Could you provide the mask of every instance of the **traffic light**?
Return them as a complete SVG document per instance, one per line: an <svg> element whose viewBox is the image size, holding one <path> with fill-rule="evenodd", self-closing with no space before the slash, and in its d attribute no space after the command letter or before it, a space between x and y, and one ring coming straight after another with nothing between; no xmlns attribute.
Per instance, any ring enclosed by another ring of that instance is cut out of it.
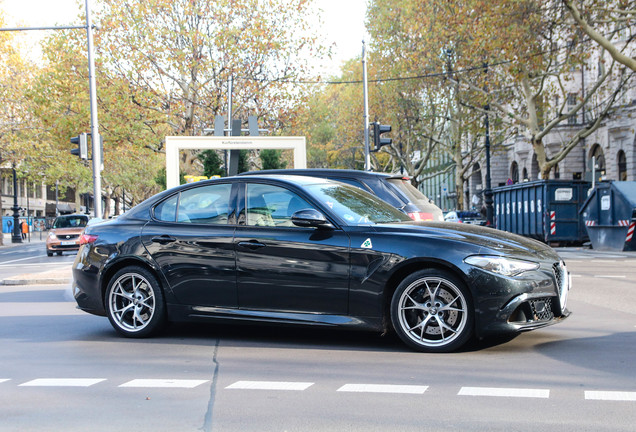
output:
<svg viewBox="0 0 636 432"><path fill-rule="evenodd" d="M88 156L87 133L82 133L77 136L70 139L71 143L78 146L74 148L69 152L74 155L79 156L81 160L88 160Z"/></svg>
<svg viewBox="0 0 636 432"><path fill-rule="evenodd" d="M383 125L378 122L373 122L372 124L373 130L374 150L370 150L375 152L379 151L382 146L388 145L392 144L392 138L387 138L381 137L381 134L391 132L392 129L390 125Z"/></svg>

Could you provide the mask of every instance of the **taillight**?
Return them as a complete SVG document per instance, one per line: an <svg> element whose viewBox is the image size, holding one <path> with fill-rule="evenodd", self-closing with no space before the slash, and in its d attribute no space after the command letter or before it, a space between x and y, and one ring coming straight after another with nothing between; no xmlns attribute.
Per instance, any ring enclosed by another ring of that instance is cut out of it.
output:
<svg viewBox="0 0 636 432"><path fill-rule="evenodd" d="M433 215L432 213L422 212L409 212L408 215L412 219L416 221L421 221L434 220Z"/></svg>
<svg viewBox="0 0 636 432"><path fill-rule="evenodd" d="M99 236L87 234L82 234L79 238L79 243L80 245L89 244L95 242Z"/></svg>

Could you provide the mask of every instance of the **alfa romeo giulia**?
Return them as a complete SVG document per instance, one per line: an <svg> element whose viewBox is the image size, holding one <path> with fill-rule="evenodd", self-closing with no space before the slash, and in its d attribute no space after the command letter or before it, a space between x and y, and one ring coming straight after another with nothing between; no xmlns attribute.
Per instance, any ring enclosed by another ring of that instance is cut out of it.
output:
<svg viewBox="0 0 636 432"><path fill-rule="evenodd" d="M546 244L490 228L442 222L416 222L397 209L361 189L341 183L318 178L294 176L255 175L198 182L169 189L141 203L117 219L86 227L81 239L82 245L73 266L73 294L81 310L108 318L115 330L125 337L145 337L158 333L168 321L215 320L338 327L384 332L392 329L412 349L427 352L445 352L458 349L474 336L526 331L560 322L571 313L565 308L571 280L563 260Z"/></svg>

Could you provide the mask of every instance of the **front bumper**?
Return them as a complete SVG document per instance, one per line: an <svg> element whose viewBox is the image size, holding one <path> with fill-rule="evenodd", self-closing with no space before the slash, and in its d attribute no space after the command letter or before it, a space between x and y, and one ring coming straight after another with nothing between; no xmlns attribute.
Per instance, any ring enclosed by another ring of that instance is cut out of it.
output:
<svg viewBox="0 0 636 432"><path fill-rule="evenodd" d="M484 329L484 333L497 332L519 332L528 331L558 323L567 318L572 313L566 308L561 309L558 296L552 296L546 297L541 294L523 294L516 297L498 312L496 319L489 327Z"/></svg>
<svg viewBox="0 0 636 432"><path fill-rule="evenodd" d="M541 269L525 274L519 278L498 277L490 275L487 281L481 280L488 288L488 295L482 297L483 301L477 304L477 316L478 324L476 330L479 337L493 334L525 332L559 323L568 317L571 313L566 306L568 294L571 286L571 278L562 261L541 263Z"/></svg>

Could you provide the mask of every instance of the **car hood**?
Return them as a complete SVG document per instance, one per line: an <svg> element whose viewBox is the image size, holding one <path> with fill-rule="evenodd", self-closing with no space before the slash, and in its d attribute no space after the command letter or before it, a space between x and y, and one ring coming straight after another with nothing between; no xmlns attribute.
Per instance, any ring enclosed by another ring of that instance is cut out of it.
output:
<svg viewBox="0 0 636 432"><path fill-rule="evenodd" d="M531 256L545 260L552 260L559 259L555 251L545 244L533 239L487 227L469 224L462 224L447 222L402 222L404 223L382 224L375 225L375 229L380 232L390 232L440 238L478 246L480 250L475 253L490 253L511 256Z"/></svg>
<svg viewBox="0 0 636 432"><path fill-rule="evenodd" d="M63 235L77 235L81 234L84 230L85 227L75 227L71 228L59 228L51 229L50 232L58 236Z"/></svg>

